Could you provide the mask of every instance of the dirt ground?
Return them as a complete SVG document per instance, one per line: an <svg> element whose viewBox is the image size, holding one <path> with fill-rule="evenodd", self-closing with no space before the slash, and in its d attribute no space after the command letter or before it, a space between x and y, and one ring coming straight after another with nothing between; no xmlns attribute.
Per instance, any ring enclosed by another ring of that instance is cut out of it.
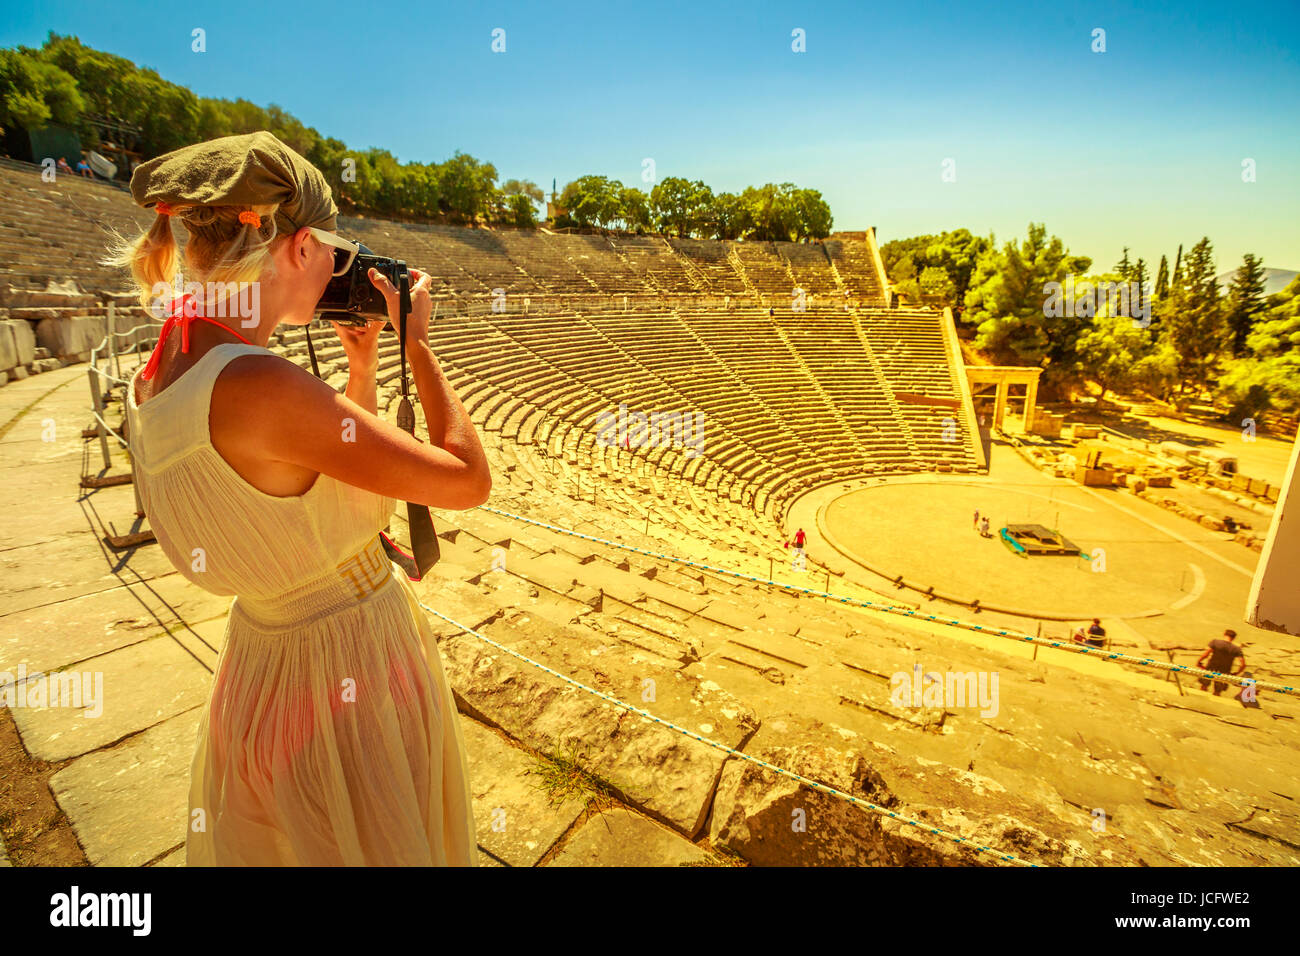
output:
<svg viewBox="0 0 1300 956"><path fill-rule="evenodd" d="M49 778L63 766L32 759L22 744L10 710L0 708L0 831L12 866L89 866L88 861L67 818L57 805L48 786Z"/></svg>

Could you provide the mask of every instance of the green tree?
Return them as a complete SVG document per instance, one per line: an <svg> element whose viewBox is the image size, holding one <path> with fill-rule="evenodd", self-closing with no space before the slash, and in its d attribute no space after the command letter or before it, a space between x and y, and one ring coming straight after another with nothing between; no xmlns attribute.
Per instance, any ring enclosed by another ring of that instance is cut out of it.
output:
<svg viewBox="0 0 1300 956"><path fill-rule="evenodd" d="M197 142L233 134L228 113L222 105L223 101L206 97L199 100L195 132ZM315 163L328 175L328 171L313 156L307 156Z"/></svg>
<svg viewBox="0 0 1300 956"><path fill-rule="evenodd" d="M1080 335L1078 343L1078 370L1101 386L1103 402L1109 390L1126 391L1144 384L1151 370L1139 364L1153 353L1155 344L1149 331L1136 323L1131 315L1118 314L1112 303L1108 302L1106 307ZM1106 276L1102 281L1110 281L1112 277Z"/></svg>
<svg viewBox="0 0 1300 956"><path fill-rule="evenodd" d="M753 239L764 241L788 241L797 235L800 227L798 206L795 197L795 187L792 183L776 184L768 183L761 187L748 187L741 193L741 201L745 206L752 224L750 235Z"/></svg>
<svg viewBox="0 0 1300 956"><path fill-rule="evenodd" d="M1229 416L1237 423L1244 417L1256 417L1271 409L1290 414L1300 413L1300 275L1285 288L1266 300L1267 310L1260 316L1247 340L1247 348L1254 356L1234 361L1221 379L1216 397L1230 406Z"/></svg>
<svg viewBox="0 0 1300 956"><path fill-rule="evenodd" d="M1135 316L1140 312L1144 301L1149 301L1150 292L1146 287L1149 280L1145 260L1139 257L1131 270L1129 281L1134 284L1134 297L1131 307L1131 314Z"/></svg>
<svg viewBox="0 0 1300 956"><path fill-rule="evenodd" d="M585 227L596 225L602 228L620 218L620 197L622 185L604 176L585 175L566 185L560 197L559 205L568 211L568 215L578 224Z"/></svg>
<svg viewBox="0 0 1300 956"><path fill-rule="evenodd" d="M754 227L746 205L738 194L724 192L715 195L709 219L709 233L713 238L731 240L741 238Z"/></svg>
<svg viewBox="0 0 1300 956"><path fill-rule="evenodd" d="M942 295L946 300L950 300L955 290L954 284L947 271L940 266L927 266L922 272L917 281L920 293L926 295Z"/></svg>
<svg viewBox="0 0 1300 956"><path fill-rule="evenodd" d="M472 222L488 213L491 199L496 187L497 173L494 166L457 151L453 157L439 165L440 201L444 212L461 221Z"/></svg>
<svg viewBox="0 0 1300 956"><path fill-rule="evenodd" d="M823 239L829 235L833 222L831 210L819 191L807 188L794 190L791 196L795 226L795 238L799 240L816 239Z"/></svg>
<svg viewBox="0 0 1300 956"><path fill-rule="evenodd" d="M914 302L920 301L922 294L915 261L909 256L899 259L894 265L886 267L887 273L894 288L900 295L909 301Z"/></svg>
<svg viewBox="0 0 1300 956"><path fill-rule="evenodd" d="M507 196L524 195L538 203L543 202L545 197L542 189L530 180L521 181L516 179L511 179L502 184L501 191Z"/></svg>
<svg viewBox="0 0 1300 956"><path fill-rule="evenodd" d="M149 109L151 104L133 99L132 75L137 72L135 65L126 59L84 46L77 37L62 36L50 31L40 53L42 59L57 66L74 78L88 112L106 116L116 115L133 123L139 112Z"/></svg>
<svg viewBox="0 0 1300 956"><path fill-rule="evenodd" d="M1266 300L1267 310L1260 318L1248 339L1248 348L1255 354L1265 359L1300 354L1300 274L1281 291Z"/></svg>
<svg viewBox="0 0 1300 956"><path fill-rule="evenodd" d="M513 218L513 225L522 228L532 228L537 224L536 211L533 200L525 193L515 193L509 197L509 205Z"/></svg>
<svg viewBox="0 0 1300 956"><path fill-rule="evenodd" d="M1137 362L1130 379L1130 387L1141 389L1163 400L1168 400L1179 382L1178 363L1178 354L1165 337L1156 337L1146 355Z"/></svg>
<svg viewBox="0 0 1300 956"><path fill-rule="evenodd" d="M50 124L74 126L85 107L74 78L56 65L45 61L33 51L0 50L0 126L20 127L24 129L38 129Z"/></svg>
<svg viewBox="0 0 1300 956"><path fill-rule="evenodd" d="M649 211L652 222L662 231L670 231L681 237L689 237L707 227L712 210L713 196L711 189L701 181L690 181L681 177L667 177L652 188L649 199Z"/></svg>
<svg viewBox="0 0 1300 956"><path fill-rule="evenodd" d="M1121 261L1116 265L1112 271L1118 275L1123 281L1127 281L1131 278L1132 264L1129 255L1129 250L1126 245L1123 249Z"/></svg>
<svg viewBox="0 0 1300 956"><path fill-rule="evenodd" d="M405 166L405 192L408 211L423 217L437 217L440 211L440 181L437 167L429 164L412 162Z"/></svg>
<svg viewBox="0 0 1300 956"><path fill-rule="evenodd" d="M1045 386L1049 389L1062 385L1078 366L1077 347L1080 335L1090 324L1090 317L1073 302L1071 308L1060 307L1062 303L1051 299L1052 283L1063 284L1068 276L1085 274L1092 261L1087 257L1070 255L1058 237L1048 238L1044 224L1030 223L1027 238L1019 243L1010 240L1001 250L990 248L979 260L965 299L968 321L978 325L977 347L993 355L997 361L1007 364L1045 365Z"/></svg>
<svg viewBox="0 0 1300 956"><path fill-rule="evenodd" d="M149 108L133 111L129 121L141 127L141 145L147 153L158 154L172 151L197 141L201 111L197 97L188 89L165 81L153 70L135 70L122 81L131 92L132 103L149 104Z"/></svg>
<svg viewBox="0 0 1300 956"><path fill-rule="evenodd" d="M1167 295L1169 283L1169 273L1167 257L1162 255L1155 283L1154 294L1157 299L1162 299Z"/></svg>
<svg viewBox="0 0 1300 956"><path fill-rule="evenodd" d="M992 248L992 238L974 236L965 228L937 235L926 235L891 241L881 246L882 260L893 283L903 295L916 301L922 293L920 277L931 269L940 269L947 275L947 284L930 279L930 288L952 288L944 302L960 313L978 259Z"/></svg>
<svg viewBox="0 0 1300 956"><path fill-rule="evenodd" d="M1231 337L1231 350L1234 357L1243 355L1247 347L1247 340L1258 317L1264 310L1264 271L1261 260L1250 253L1246 253L1230 284L1227 296L1225 320Z"/></svg>
<svg viewBox="0 0 1300 956"><path fill-rule="evenodd" d="M1217 357L1229 342L1220 293L1214 270L1212 247L1208 237L1204 237L1190 252L1178 270L1172 283L1162 329L1179 356L1180 396L1189 384L1197 394L1208 382L1214 370Z"/></svg>
<svg viewBox="0 0 1300 956"><path fill-rule="evenodd" d="M622 221L626 230L641 233L647 231L650 227L649 197L641 189L633 187L623 187L619 190L618 199L618 219Z"/></svg>

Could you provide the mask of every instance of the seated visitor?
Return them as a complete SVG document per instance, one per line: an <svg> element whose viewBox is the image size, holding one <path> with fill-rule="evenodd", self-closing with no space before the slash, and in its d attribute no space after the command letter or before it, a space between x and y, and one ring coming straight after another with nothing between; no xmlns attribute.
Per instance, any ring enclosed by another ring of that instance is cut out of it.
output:
<svg viewBox="0 0 1300 956"><path fill-rule="evenodd" d="M1106 630L1102 627L1099 618L1094 618L1087 631L1086 642L1097 647L1105 647Z"/></svg>

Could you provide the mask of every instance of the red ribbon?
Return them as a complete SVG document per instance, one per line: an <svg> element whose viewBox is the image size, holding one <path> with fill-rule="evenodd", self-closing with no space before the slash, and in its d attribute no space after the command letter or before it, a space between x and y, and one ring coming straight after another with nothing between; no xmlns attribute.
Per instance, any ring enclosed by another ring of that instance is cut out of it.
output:
<svg viewBox="0 0 1300 956"><path fill-rule="evenodd" d="M173 301L170 315L163 325L158 341L141 375L144 380L151 380L156 373L167 337L172 329L179 326L182 334L182 353L189 353L190 327L194 320L201 320L230 332L247 344L254 344L236 331L221 323L197 314L197 309L188 305L194 300L194 296L188 293Z"/></svg>

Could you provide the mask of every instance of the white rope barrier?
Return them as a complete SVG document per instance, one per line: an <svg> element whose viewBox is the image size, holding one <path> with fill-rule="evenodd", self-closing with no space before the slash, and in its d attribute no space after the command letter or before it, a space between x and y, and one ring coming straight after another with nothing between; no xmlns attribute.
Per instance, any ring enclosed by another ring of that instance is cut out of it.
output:
<svg viewBox="0 0 1300 956"><path fill-rule="evenodd" d="M730 755L756 764L770 771L784 775L806 786L829 794L882 815L970 848L977 853L991 853L1001 862L1028 867L1039 867L1039 865L920 821L903 816L889 809L764 761L754 756L719 743L588 686L491 639L471 628L420 602L422 608L493 647L610 703Z"/></svg>
<svg viewBox="0 0 1300 956"><path fill-rule="evenodd" d="M1091 656L1169 671L1188 674L1192 676L1300 697L1300 691L1292 686L1222 673L1104 650L1090 646L1061 642L1009 630L997 630L952 618L946 618L899 606L850 598L827 591L819 591L685 559L677 556L647 550L597 537L481 505L482 510L553 531L609 546L746 580L837 602L930 621L990 635Z"/></svg>

